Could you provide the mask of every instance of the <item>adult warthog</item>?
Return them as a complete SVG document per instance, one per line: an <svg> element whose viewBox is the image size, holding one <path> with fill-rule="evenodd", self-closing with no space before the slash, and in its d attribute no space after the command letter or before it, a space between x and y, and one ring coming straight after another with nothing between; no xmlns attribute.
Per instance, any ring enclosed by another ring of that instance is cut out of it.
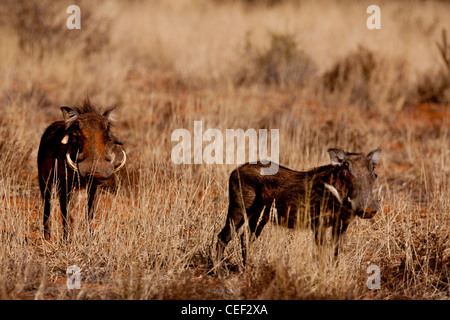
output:
<svg viewBox="0 0 450 320"><path fill-rule="evenodd" d="M233 228L239 229L248 220L248 232L241 235L242 255L245 264L247 244L245 236L248 234L250 242L260 235L265 225L270 219L271 207L276 207L275 219L281 224L290 228L301 227L310 227L314 233L316 242L320 247L324 242L325 229L332 226L332 237L336 256L338 255L340 239L347 229L351 221L357 216L366 219L372 218L380 207L379 200L373 195L373 188L377 176L374 172L374 168L379 162L381 150L377 149L366 155L358 153L347 153L339 149L333 148L328 150L331 160L331 164L313 169L305 172L299 172L280 166L278 172L273 175L260 175L260 168L270 166L261 164L246 164L234 170L231 174L229 181L229 208L225 226L218 235L217 250L218 261L222 260L224 249L230 240Z"/></svg>
<svg viewBox="0 0 450 320"><path fill-rule="evenodd" d="M101 113L92 106L87 98L81 107L61 107L64 120L53 122L45 131L41 139L38 154L38 163L39 179L41 194L44 200L44 213L43 218L44 234L46 239L50 239L49 220L51 205L51 193L52 187L56 187L56 191L58 195L63 219L64 235L66 239L68 232L67 222L68 212L67 206L73 189L88 188L88 217L92 220L96 195L98 187L113 179L113 174L122 168L126 161L126 154L121 147L122 143L111 133L111 122L113 107Z"/></svg>

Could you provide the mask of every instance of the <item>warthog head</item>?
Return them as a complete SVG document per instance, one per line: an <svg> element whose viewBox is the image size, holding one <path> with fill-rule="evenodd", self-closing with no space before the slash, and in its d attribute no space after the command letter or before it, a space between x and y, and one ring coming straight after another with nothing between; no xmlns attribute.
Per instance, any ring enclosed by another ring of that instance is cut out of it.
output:
<svg viewBox="0 0 450 320"><path fill-rule="evenodd" d="M352 210L358 216L368 219L373 217L379 209L380 203L378 197L374 195L373 190L377 176L374 172L374 168L378 165L381 151L381 149L377 149L371 152L367 155L356 153L347 153L339 149L333 148L328 150L333 165L338 166L338 170L332 186L328 184L326 186L342 204L345 207Z"/></svg>
<svg viewBox="0 0 450 320"><path fill-rule="evenodd" d="M64 118L65 126L65 135L60 143L68 145L68 150L66 156L67 163L71 169L78 173L83 177L90 177L101 180L109 178L113 173L118 171L125 163L126 159L126 155L121 147L122 143L110 132L113 108L107 110L102 114L98 113L90 106L89 102L85 102L84 106L80 108L61 107Z"/></svg>

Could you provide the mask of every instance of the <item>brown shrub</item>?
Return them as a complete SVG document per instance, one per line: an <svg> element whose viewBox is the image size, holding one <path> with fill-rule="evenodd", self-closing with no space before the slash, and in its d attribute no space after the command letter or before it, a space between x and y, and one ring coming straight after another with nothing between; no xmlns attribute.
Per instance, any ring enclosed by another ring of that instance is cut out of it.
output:
<svg viewBox="0 0 450 320"><path fill-rule="evenodd" d="M355 104L365 108L370 108L375 107L387 102L394 103L403 97L405 88L407 87L406 76L406 70L404 62L398 61L389 61L385 58L378 55L365 47L360 46L356 51L352 52L338 62L328 71L323 74L323 84L325 103L335 102L347 104Z"/></svg>
<svg viewBox="0 0 450 320"><path fill-rule="evenodd" d="M81 30L69 30L66 26L66 19L70 16L66 12L68 4L64 2L57 2L49 0L37 1L22 1L6 0L0 9L3 17L0 21L0 25L13 28L17 34L19 47L27 54L35 53L41 57L46 54L56 51L60 53L64 52L70 48L80 48L83 54L88 55L103 50L109 43L109 34L110 20L102 18L95 17L89 6L82 6L83 2L79 2L76 4L83 8L81 15L82 26Z"/></svg>
<svg viewBox="0 0 450 320"><path fill-rule="evenodd" d="M239 85L255 83L285 87L296 86L303 86L316 72L317 68L313 60L302 50L298 48L294 34L270 33L270 44L268 48L260 50L253 45L247 36L244 56L247 57L247 62L243 64L243 68L237 73L235 83Z"/></svg>

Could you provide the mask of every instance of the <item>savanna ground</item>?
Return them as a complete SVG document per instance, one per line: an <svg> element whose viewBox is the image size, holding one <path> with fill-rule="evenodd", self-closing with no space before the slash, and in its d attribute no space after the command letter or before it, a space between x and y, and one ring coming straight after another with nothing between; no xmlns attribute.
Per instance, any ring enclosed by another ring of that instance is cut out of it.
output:
<svg viewBox="0 0 450 320"><path fill-rule="evenodd" d="M366 29L366 9L374 1L205 1L4 1L0 5L0 293L1 299L450 299L450 144L450 69L437 45L444 46L443 28L450 43L450 2L438 1L381 1L381 30ZM383 187L381 209L372 220L358 220L351 225L337 266L317 254L310 230L289 230L270 223L250 249L248 266L243 270L239 257L239 241L232 241L226 252L227 261L220 276L212 271L216 237L225 222L228 198L227 180L235 165L174 165L171 160L171 132L184 127L193 133L193 120L203 121L203 128L232 129L280 129L280 164L300 171L330 162L326 151L330 146L366 153L378 147L382 148L378 185ZM44 241L42 229L42 204L38 187L36 159L39 140L47 125L62 118L59 106L79 104L87 94L93 103L102 106L117 105L117 135L122 138L129 159L115 190L101 192L92 234L87 231L85 193L76 193L71 206L73 221L71 241L64 243L57 199L52 202L52 239ZM82 10L81 30L66 29L67 7L75 2ZM66 268L72 264L81 267L81 290L68 290ZM367 266L374 264L381 269L381 287L377 290L367 289Z"/></svg>

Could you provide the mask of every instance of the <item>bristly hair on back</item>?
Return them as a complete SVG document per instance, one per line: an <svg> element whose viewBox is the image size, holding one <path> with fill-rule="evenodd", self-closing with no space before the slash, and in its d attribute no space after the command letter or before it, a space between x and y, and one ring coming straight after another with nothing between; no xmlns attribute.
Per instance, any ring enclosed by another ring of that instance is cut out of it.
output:
<svg viewBox="0 0 450 320"><path fill-rule="evenodd" d="M99 110L92 105L88 96L83 100L81 106L76 106L72 108L77 111L79 114L88 113L100 113Z"/></svg>
<svg viewBox="0 0 450 320"><path fill-rule="evenodd" d="M112 112L116 107L114 104L113 106L106 108L100 108L92 104L88 96L83 100L81 106L76 106L72 108L79 114L94 113L95 113L108 117L108 118L110 122L114 122L115 118Z"/></svg>

